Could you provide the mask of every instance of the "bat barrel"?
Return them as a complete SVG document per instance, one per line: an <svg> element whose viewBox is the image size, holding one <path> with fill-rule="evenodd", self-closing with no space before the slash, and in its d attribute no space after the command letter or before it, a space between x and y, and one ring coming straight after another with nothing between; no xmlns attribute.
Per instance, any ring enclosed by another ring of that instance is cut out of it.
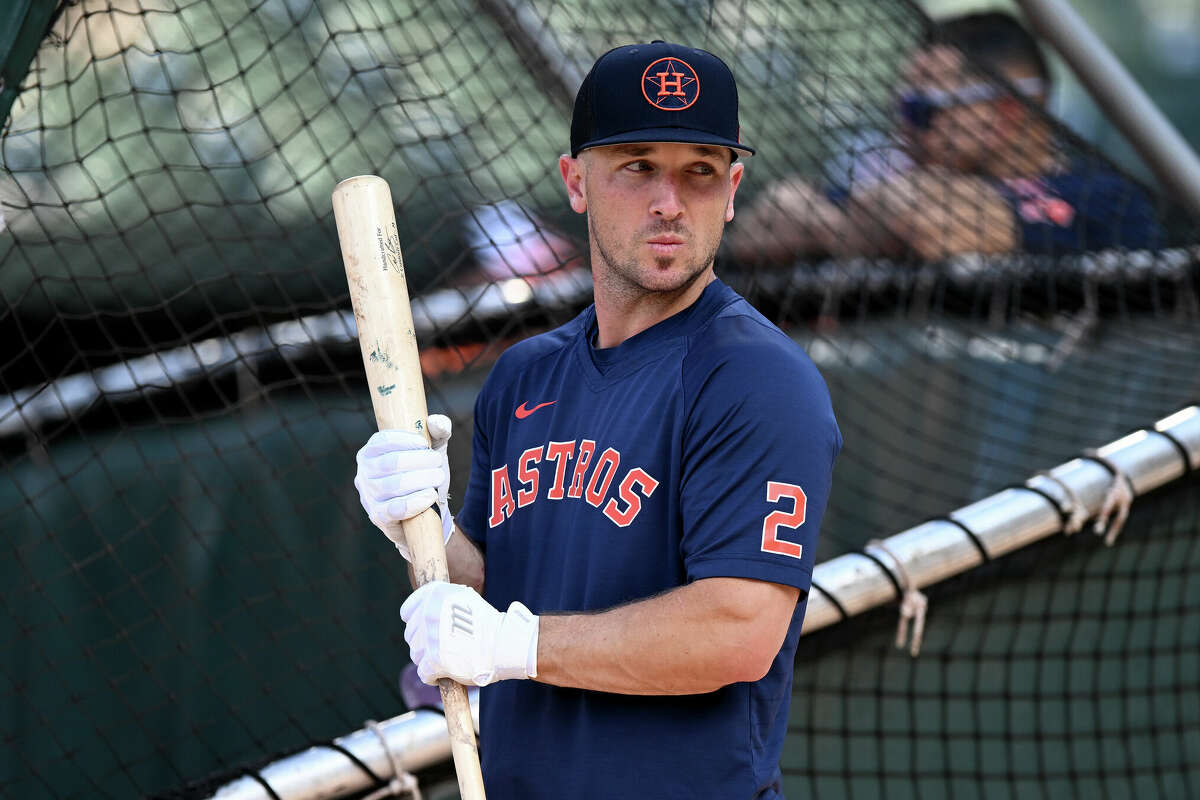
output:
<svg viewBox="0 0 1200 800"><path fill-rule="evenodd" d="M426 403L403 260L389 186L383 179L373 175L362 175L342 181L334 189L333 204L345 269L375 416L380 428L399 428L425 433Z"/></svg>

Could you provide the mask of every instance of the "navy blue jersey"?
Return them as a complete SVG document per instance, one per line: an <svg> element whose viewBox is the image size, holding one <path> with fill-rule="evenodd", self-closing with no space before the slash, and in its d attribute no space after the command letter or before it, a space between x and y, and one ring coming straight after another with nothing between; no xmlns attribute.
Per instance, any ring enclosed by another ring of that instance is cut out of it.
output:
<svg viewBox="0 0 1200 800"><path fill-rule="evenodd" d="M992 180L993 184L1012 208L1021 236L1020 249L1025 252L1051 255L1112 248L1143 249L1163 247L1164 236L1153 206L1143 190L1122 176L1098 165L1079 162L1064 170L1035 178Z"/></svg>
<svg viewBox="0 0 1200 800"><path fill-rule="evenodd" d="M787 723L793 660L813 565L818 530L841 441L825 384L803 351L723 283L713 280L693 306L608 350L593 349L594 307L558 329L510 347L497 363L476 402L472 471L459 526L485 552L485 597L499 609L518 599L536 613L598 610L654 595L695 580L717 576L760 579L798 587L802 593L783 647L766 677L705 694L669 697L621 695L555 687L531 681L504 681L481 689L481 756L489 800L512 798L780 798L779 758Z"/></svg>

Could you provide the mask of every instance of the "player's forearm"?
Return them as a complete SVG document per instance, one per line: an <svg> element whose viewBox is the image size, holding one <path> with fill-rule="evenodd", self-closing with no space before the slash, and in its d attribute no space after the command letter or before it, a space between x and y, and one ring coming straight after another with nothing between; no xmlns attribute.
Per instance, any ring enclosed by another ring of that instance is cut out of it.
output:
<svg viewBox="0 0 1200 800"><path fill-rule="evenodd" d="M698 581L654 597L597 613L541 615L539 628L537 680L554 685L625 694L660 695L705 693L733 682L758 680L765 674L783 642L798 595L796 588L766 582L729 578L711 578Z"/></svg>
<svg viewBox="0 0 1200 800"><path fill-rule="evenodd" d="M853 201L858 230L886 232L903 249L909 250L926 260L936 260L960 253L1000 253L1012 251L1019 242L1012 209L996 190L979 178L929 170L918 171L879 185L875 190ZM877 253L884 255L897 255L886 247L877 247Z"/></svg>
<svg viewBox="0 0 1200 800"><path fill-rule="evenodd" d="M780 182L766 191L748 211L738 215L729 232L729 252L735 259L745 262L787 262L803 256L835 253L837 244L843 237L846 218L842 210L807 182L792 179Z"/></svg>
<svg viewBox="0 0 1200 800"><path fill-rule="evenodd" d="M484 591L484 556L476 546L456 524L455 529L447 545L447 552L450 580L473 588L482 595Z"/></svg>

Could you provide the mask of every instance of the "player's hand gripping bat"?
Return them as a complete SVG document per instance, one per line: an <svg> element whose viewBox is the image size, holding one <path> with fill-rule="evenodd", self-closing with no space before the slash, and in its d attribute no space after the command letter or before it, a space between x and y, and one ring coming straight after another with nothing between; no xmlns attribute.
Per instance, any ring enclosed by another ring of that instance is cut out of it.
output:
<svg viewBox="0 0 1200 800"><path fill-rule="evenodd" d="M333 206L370 394L378 427L416 431L428 438L426 427L427 410L401 251L398 240L391 194L387 182L378 176L366 175L343 180L333 189ZM484 791L471 711L465 688L446 678L439 682L462 800L484 800ZM412 565L417 587L433 580L449 580L440 518L431 508L402 524L403 534L413 556Z"/></svg>

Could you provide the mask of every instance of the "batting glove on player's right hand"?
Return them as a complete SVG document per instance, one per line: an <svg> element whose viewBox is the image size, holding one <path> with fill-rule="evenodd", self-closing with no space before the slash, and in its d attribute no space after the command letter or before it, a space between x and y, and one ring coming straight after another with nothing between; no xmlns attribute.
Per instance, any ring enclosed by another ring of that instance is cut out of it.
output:
<svg viewBox="0 0 1200 800"><path fill-rule="evenodd" d="M403 557L411 562L411 554L402 533L394 524L414 517L436 504L441 517L444 541L448 542L453 530L453 521L447 504L450 476L447 455L447 444L451 434L451 420L443 415L429 415L427 422L430 444L418 433L399 430L382 430L373 434L356 456L358 468L354 482L361 503L371 521L391 539Z"/></svg>
<svg viewBox="0 0 1200 800"><path fill-rule="evenodd" d="M540 618L519 602L513 601L505 612L500 612L470 587L441 581L433 581L419 588L405 600L400 609L402 619L406 622L405 638L422 682L433 685L440 678L447 677L466 685L484 686L498 680L527 679L537 676L537 649Z"/></svg>

